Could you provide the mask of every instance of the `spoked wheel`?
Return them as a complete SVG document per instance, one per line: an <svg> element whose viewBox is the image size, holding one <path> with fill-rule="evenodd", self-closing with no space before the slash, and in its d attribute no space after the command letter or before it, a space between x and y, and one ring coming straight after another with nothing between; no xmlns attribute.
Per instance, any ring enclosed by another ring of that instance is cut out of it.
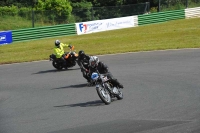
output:
<svg viewBox="0 0 200 133"><path fill-rule="evenodd" d="M61 65L55 61L53 61L52 64L57 70L61 70L63 68L62 65Z"/></svg>
<svg viewBox="0 0 200 133"><path fill-rule="evenodd" d="M111 103L111 97L107 89L106 89L101 86L100 86L96 88L98 94L101 100L107 105Z"/></svg>

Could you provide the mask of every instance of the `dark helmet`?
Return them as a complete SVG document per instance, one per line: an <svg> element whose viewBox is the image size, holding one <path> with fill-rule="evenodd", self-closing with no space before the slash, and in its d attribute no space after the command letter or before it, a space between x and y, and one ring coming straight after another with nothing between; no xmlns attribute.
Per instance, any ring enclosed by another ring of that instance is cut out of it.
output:
<svg viewBox="0 0 200 133"><path fill-rule="evenodd" d="M84 51L82 50L80 50L78 54L79 54L79 58L83 58L85 55Z"/></svg>
<svg viewBox="0 0 200 133"><path fill-rule="evenodd" d="M60 45L60 41L59 40L55 40L55 46L59 47L58 46Z"/></svg>

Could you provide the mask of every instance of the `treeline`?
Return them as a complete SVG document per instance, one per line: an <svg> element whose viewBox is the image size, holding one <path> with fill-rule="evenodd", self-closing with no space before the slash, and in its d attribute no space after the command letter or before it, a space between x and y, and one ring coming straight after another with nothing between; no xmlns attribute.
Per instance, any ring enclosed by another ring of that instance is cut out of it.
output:
<svg viewBox="0 0 200 133"><path fill-rule="evenodd" d="M137 13L136 14L144 13L143 9L145 9L144 5L136 7L118 7L128 5L140 3L144 3L148 0L1 0L0 5L0 16L6 16L4 15L13 16L19 16L28 20L34 19L34 23L38 20L42 21L42 23L48 23L46 22L52 23L51 20L55 24L67 23L68 23L93 20L102 19L114 17L118 17L130 15L134 15L133 11ZM34 11L34 18L32 17L33 13L30 11ZM151 0L152 2L156 0ZM111 6L113 7L109 8L107 8Z"/></svg>
<svg viewBox="0 0 200 133"><path fill-rule="evenodd" d="M3 6L10 6L15 5L21 7L25 7L30 6L34 3L49 2L51 1L52 3L57 2L62 2L60 1L64 2L77 3L88 3L88 2L92 4L94 7L111 6L126 5L131 4L135 4L147 2L151 2L152 6L155 6L158 2L158 0L1 0L0 5Z"/></svg>
<svg viewBox="0 0 200 133"><path fill-rule="evenodd" d="M21 19L29 21L33 21L32 22L34 26L34 23L41 25L41 26L46 25L64 24L69 23L88 21L95 20L112 18L143 14L151 12L158 12L158 4L165 8L174 7L176 8L170 8L170 10L174 10L186 7L186 4L191 3L200 3L200 0L0 0L0 20L5 26L8 22L3 22L7 19L11 19L8 17L12 17L14 23L15 19Z"/></svg>
<svg viewBox="0 0 200 133"><path fill-rule="evenodd" d="M11 6L26 7L30 7L34 4L49 3L55 4L61 2L59 3L67 4L71 4L73 7L73 4L90 4L94 7L114 6L125 5L133 4L137 4L142 3L149 2L152 4L149 6L154 7L158 6L158 2L160 1L162 5L163 4L174 5L178 3L182 3L184 4L194 2L199 2L200 0L1 0L0 2L0 6ZM53 5L56 6L58 5Z"/></svg>

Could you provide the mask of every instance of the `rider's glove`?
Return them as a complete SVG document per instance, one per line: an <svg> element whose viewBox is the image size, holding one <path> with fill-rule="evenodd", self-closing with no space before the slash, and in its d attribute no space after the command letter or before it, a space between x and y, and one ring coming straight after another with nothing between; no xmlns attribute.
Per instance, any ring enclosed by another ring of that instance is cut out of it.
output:
<svg viewBox="0 0 200 133"><path fill-rule="evenodd" d="M69 45L70 49L73 50L74 50L74 46Z"/></svg>

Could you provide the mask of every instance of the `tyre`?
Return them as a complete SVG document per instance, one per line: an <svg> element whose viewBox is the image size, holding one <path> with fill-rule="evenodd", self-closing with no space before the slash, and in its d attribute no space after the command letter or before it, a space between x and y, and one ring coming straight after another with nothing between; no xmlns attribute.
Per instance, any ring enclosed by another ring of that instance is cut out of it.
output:
<svg viewBox="0 0 200 133"><path fill-rule="evenodd" d="M99 87L96 88L98 94L101 100L107 105L109 105L111 102L111 97L107 89L103 88L100 84Z"/></svg>
<svg viewBox="0 0 200 133"><path fill-rule="evenodd" d="M57 70L61 70L63 68L62 65L61 65L55 61L53 61L52 64Z"/></svg>

